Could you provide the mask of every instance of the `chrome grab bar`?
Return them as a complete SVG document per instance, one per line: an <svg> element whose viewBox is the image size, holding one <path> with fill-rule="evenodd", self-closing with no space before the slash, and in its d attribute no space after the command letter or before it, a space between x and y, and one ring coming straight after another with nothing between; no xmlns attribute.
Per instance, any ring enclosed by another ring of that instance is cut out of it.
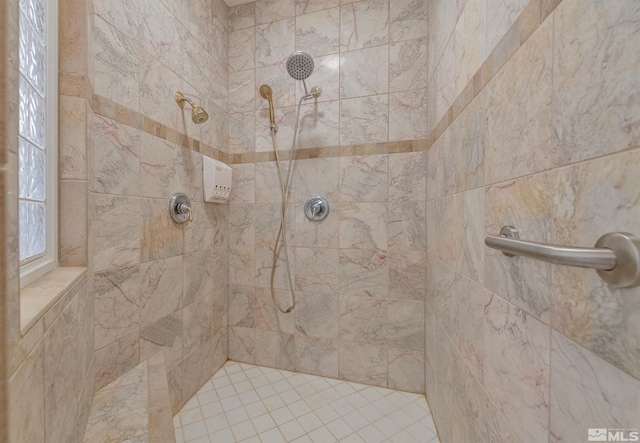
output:
<svg viewBox="0 0 640 443"><path fill-rule="evenodd" d="M596 269L601 278L611 285L617 287L634 287L640 285L640 239L632 234L626 233L609 233L602 236L596 243L594 248L560 246L536 242L520 240L518 230L511 226L506 226L501 229L500 236L486 236L485 243L488 247L502 251L504 255L511 257L518 255L560 265L590 268Z"/></svg>

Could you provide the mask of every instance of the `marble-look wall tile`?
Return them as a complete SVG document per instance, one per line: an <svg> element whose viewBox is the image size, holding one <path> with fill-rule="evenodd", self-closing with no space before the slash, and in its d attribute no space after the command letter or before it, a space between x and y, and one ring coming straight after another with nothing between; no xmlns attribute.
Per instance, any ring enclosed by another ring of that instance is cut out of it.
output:
<svg viewBox="0 0 640 443"><path fill-rule="evenodd" d="M315 57L338 53L340 41L339 25L340 15L339 8L337 8L326 9L302 15L296 16L296 49L301 50L310 54Z"/></svg>
<svg viewBox="0 0 640 443"><path fill-rule="evenodd" d="M139 47L119 31L109 25L99 17L94 17L91 37L92 43L94 75L93 84L94 92L99 95L136 111L139 109L139 63L138 59Z"/></svg>
<svg viewBox="0 0 640 443"><path fill-rule="evenodd" d="M434 244L439 258L446 263L466 275L478 281L482 279L484 274L484 259L485 255L484 234L485 229L484 224L485 201L484 188L474 190L440 199L434 201L433 221L435 233ZM432 247L428 243L428 248ZM432 239L428 238L428 242Z"/></svg>
<svg viewBox="0 0 640 443"><path fill-rule="evenodd" d="M523 441L538 441L548 438L550 353L550 328L519 309L494 296L484 310L486 318L484 328L484 385L488 393L512 426L520 430Z"/></svg>
<svg viewBox="0 0 640 443"><path fill-rule="evenodd" d="M547 169L558 165L559 150L557 136L552 123L552 35L553 28L550 21L545 21L540 27L512 57L486 87L488 88L488 100L487 125L485 137L485 181L489 184ZM530 112L520 112L525 105Z"/></svg>
<svg viewBox="0 0 640 443"><path fill-rule="evenodd" d="M296 9L295 0L260 0L262 1L256 2L255 11L256 24L269 23L285 18L294 17L296 13Z"/></svg>
<svg viewBox="0 0 640 443"><path fill-rule="evenodd" d="M91 221L92 221L90 249L92 253L94 270L98 271L134 265L140 262L140 258L142 218L140 214L139 202L135 198L107 195L93 194L91 199L92 205Z"/></svg>
<svg viewBox="0 0 640 443"><path fill-rule="evenodd" d="M380 386L386 386L388 373L387 364L387 349L383 346L368 345L341 341L339 345L339 377L345 380Z"/></svg>
<svg viewBox="0 0 640 443"><path fill-rule="evenodd" d="M640 17L640 10L634 2L619 2L607 8L595 1L586 4L574 0L562 2L553 14L554 50L554 80L553 85L554 125L563 147L563 163L575 162L638 146L640 142L640 109L637 100L629 100L639 93L637 78L637 61L640 56L636 31ZM580 11L580 19L575 15ZM576 34L585 37L575 38Z"/></svg>
<svg viewBox="0 0 640 443"><path fill-rule="evenodd" d="M422 89L427 87L427 44L426 39L422 38L391 44L389 50L389 92L395 92L416 89ZM413 2L420 3L426 4L426 2Z"/></svg>
<svg viewBox="0 0 640 443"><path fill-rule="evenodd" d="M338 271L339 253L338 249L306 248L296 248L294 252L295 286L297 290L330 294L337 292L338 288L338 283L335 277Z"/></svg>
<svg viewBox="0 0 640 443"><path fill-rule="evenodd" d="M229 137L228 144L230 153L235 154L250 153L254 152L255 146L255 136L254 125L255 121L254 112L248 113L233 113L229 114Z"/></svg>
<svg viewBox="0 0 640 443"><path fill-rule="evenodd" d="M254 110L256 90L255 85L255 70L246 70L244 71L236 72L234 75L230 76L229 83L229 97L230 111L235 112L249 112Z"/></svg>
<svg viewBox="0 0 640 443"><path fill-rule="evenodd" d="M177 18L169 11L165 5L156 2L146 1L140 1L140 11L141 23L138 40L145 50L169 68L178 71L183 70L183 56L187 31L181 24Z"/></svg>
<svg viewBox="0 0 640 443"><path fill-rule="evenodd" d="M389 202L387 205L387 224L388 246L389 251L424 251L426 243L425 230L425 202Z"/></svg>
<svg viewBox="0 0 640 443"><path fill-rule="evenodd" d="M229 240L230 244L243 245L251 245L255 244L255 223L256 225L255 204L235 204L229 205Z"/></svg>
<svg viewBox="0 0 640 443"><path fill-rule="evenodd" d="M142 262L146 262L158 259L177 256L183 252L184 225L175 224L170 217L167 208L167 201L164 199L140 199L142 218L141 254L140 258Z"/></svg>
<svg viewBox="0 0 640 443"><path fill-rule="evenodd" d="M316 148L320 147L335 146L339 145L339 130L340 124L339 103L338 99L333 101L323 101L316 103L312 106L308 106L301 111L298 137L296 141L296 149Z"/></svg>
<svg viewBox="0 0 640 443"><path fill-rule="evenodd" d="M339 161L340 167L340 201L347 202L385 202L387 198L388 180L387 176L388 170L388 155L370 155L368 156L363 156L341 157Z"/></svg>
<svg viewBox="0 0 640 443"><path fill-rule="evenodd" d="M322 93L320 97L315 99L314 102L332 101L340 99L340 91L339 72L340 58L339 54L335 54L324 56L316 57L315 54L311 54L314 60L314 71L307 81L308 85L319 85L322 89ZM296 104L305 95L304 86L301 82L297 82L296 97Z"/></svg>
<svg viewBox="0 0 640 443"><path fill-rule="evenodd" d="M60 95L59 100L59 179L68 179L85 180L88 178L87 165L87 123L88 119L87 110L87 102L85 99Z"/></svg>
<svg viewBox="0 0 640 443"><path fill-rule="evenodd" d="M389 88L389 46L384 45L363 49L342 53L340 57L340 98L348 98L366 96L387 93Z"/></svg>
<svg viewBox="0 0 640 443"><path fill-rule="evenodd" d="M416 152L410 153L395 154L389 157L389 169L388 176L389 180L388 201L401 201L424 202L425 197L427 158L424 152Z"/></svg>
<svg viewBox="0 0 640 443"><path fill-rule="evenodd" d="M387 342L390 347L402 349L409 349L424 352L425 344L425 339L424 334L425 326L424 301L389 300L387 303L388 311L388 321Z"/></svg>
<svg viewBox="0 0 640 443"><path fill-rule="evenodd" d="M389 298L408 300L416 300L423 301L425 296L425 265L426 261L424 253L419 251L390 251L388 259L389 275L388 294Z"/></svg>
<svg viewBox="0 0 640 443"><path fill-rule="evenodd" d="M291 197L293 201L305 202L309 197L321 195L329 201L337 201L339 193L339 158L325 158L323 159L317 159L299 160L294 163L294 169L292 173L292 181L291 185L292 193Z"/></svg>
<svg viewBox="0 0 640 443"><path fill-rule="evenodd" d="M141 296L141 325L145 326L154 322L176 311L182 307L183 303L183 256L177 256L170 258L143 263L140 266L140 278L145 291Z"/></svg>
<svg viewBox="0 0 640 443"><path fill-rule="evenodd" d="M229 36L229 66L230 72L236 72L248 69L253 69L255 66L255 55L256 53L254 35L254 27L232 31Z"/></svg>
<svg viewBox="0 0 640 443"><path fill-rule="evenodd" d="M339 279L339 293L342 295L365 295L371 297L383 298L387 296L390 284L388 255L385 251L379 250L353 249L340 249L338 277Z"/></svg>
<svg viewBox="0 0 640 443"><path fill-rule="evenodd" d="M386 204L382 203L343 203L340 207L340 248L346 248L369 249L379 249L386 250L387 246L387 211Z"/></svg>
<svg viewBox="0 0 640 443"><path fill-rule="evenodd" d="M321 222L311 221L305 215L302 203L291 207L288 211L295 213L294 230L294 240L292 244L297 247L320 248L337 248L339 245L339 217L335 214L339 214L339 204L329 202L330 208L330 216ZM288 227L293 226L288 223Z"/></svg>
<svg viewBox="0 0 640 443"><path fill-rule="evenodd" d="M295 330L296 334L307 336L330 338L338 338L339 311L338 296L332 295L305 293L296 293Z"/></svg>
<svg viewBox="0 0 640 443"><path fill-rule="evenodd" d="M253 3L244 4L233 7L229 9L229 26L231 31L250 27L255 26L255 2L251 2Z"/></svg>
<svg viewBox="0 0 640 443"><path fill-rule="evenodd" d="M100 193L137 196L140 191L140 132L105 117L94 115L92 119L92 125L90 133L93 150L92 154L93 164L91 169L93 180L91 185L93 190Z"/></svg>
<svg viewBox="0 0 640 443"><path fill-rule="evenodd" d="M375 298L355 296L344 296L340 295L340 310L339 333L341 342L346 341L383 346L386 342L388 334L388 304L386 300Z"/></svg>
<svg viewBox="0 0 640 443"><path fill-rule="evenodd" d="M502 226L514 226L519 230L521 238L533 241L552 243L551 235L555 230L554 186L549 175L539 175L486 188L486 226L485 230L488 235L498 235ZM545 322L549 322L550 299L552 292L551 285L552 265L522 257L506 257L499 251L487 248L484 252L485 258L485 268L484 283L488 289L525 310Z"/></svg>
<svg viewBox="0 0 640 443"><path fill-rule="evenodd" d="M297 89L295 83L291 78L286 70L286 64L280 63L273 65L258 67L255 71L255 88L257 92L260 86L264 84L270 86L273 92L273 103L276 108L287 107L297 105L295 94ZM276 114L277 125L283 129L290 125L289 131L293 131L295 112L290 117L286 115L279 115L282 113L291 113L291 111L281 109ZM258 92L255 97L255 109L259 109L268 111L268 101L262 98ZM256 119L267 120L267 126L264 131L270 142L270 127L268 123L268 112L256 114ZM283 137L283 135L279 130L277 140L284 145L278 149L282 149L286 146L290 146L290 142L284 144L283 140L290 140L290 137ZM261 125L256 124L256 128L261 128ZM282 125L286 122L286 126Z"/></svg>
<svg viewBox="0 0 640 443"><path fill-rule="evenodd" d="M241 285L246 283L247 279L255 275L256 261L255 251L253 246L230 246L229 251L229 283L233 285Z"/></svg>
<svg viewBox="0 0 640 443"><path fill-rule="evenodd" d="M597 426L612 429L632 429L638 427L640 414L640 382L609 364L557 332L552 331L551 359L553 367L551 374L551 388L550 441L559 442L579 441L585 438L588 428Z"/></svg>
<svg viewBox="0 0 640 443"><path fill-rule="evenodd" d="M263 168L265 164L258 164L254 166L253 164L240 164L232 166L232 190L229 201L231 203L250 203L259 202L256 196L256 179L261 178L262 176L261 171L256 171L257 168Z"/></svg>
<svg viewBox="0 0 640 443"><path fill-rule="evenodd" d="M389 141L395 141L419 139L427 137L427 122L426 113L422 111L426 109L427 99L427 89L418 89L420 90L407 91L395 93L389 95Z"/></svg>
<svg viewBox="0 0 640 443"><path fill-rule="evenodd" d="M87 182L81 181L74 181L60 180L58 189L59 195L59 209L60 213L63 217L59 226L58 241L59 265L64 266L79 266L83 267L87 266L88 260L88 221ZM66 218L65 215L72 215Z"/></svg>
<svg viewBox="0 0 640 443"><path fill-rule="evenodd" d="M452 36L455 56L455 95L456 97L463 91L490 53L487 50L487 21L489 16L493 22L493 16L487 14L487 0L471 0L466 3L457 23Z"/></svg>
<svg viewBox="0 0 640 443"><path fill-rule="evenodd" d="M255 361L254 355L255 351L255 344L254 329L234 326L229 328L229 349L228 356L231 360L253 364Z"/></svg>
<svg viewBox="0 0 640 443"><path fill-rule="evenodd" d="M256 329L291 334L294 332L294 316L289 314L285 314L279 311L273 300L270 289L262 288L256 288L255 293L255 308L254 306L255 320L254 325ZM292 296L288 290L276 290L275 296L283 309L289 308Z"/></svg>
<svg viewBox="0 0 640 443"><path fill-rule="evenodd" d="M214 278L214 258L213 251L208 251L197 251L183 255L183 268L184 304L185 306L197 300L202 299L208 296L212 296L216 288L216 282Z"/></svg>
<svg viewBox="0 0 640 443"><path fill-rule="evenodd" d="M44 347L42 341L23 362L8 381L8 396L12 406L8 408L9 430L9 441L17 443L25 443L37 441L45 442L45 403L43 395L45 391L44 360Z"/></svg>
<svg viewBox="0 0 640 443"><path fill-rule="evenodd" d="M507 33L508 30L520 15L530 1L527 0L501 1L487 1L486 11L487 17L493 18L487 21L487 45L489 54Z"/></svg>
<svg viewBox="0 0 640 443"><path fill-rule="evenodd" d="M387 44L389 41L389 0L366 0L341 6L340 10L341 14L340 21L340 46L342 52L346 51Z"/></svg>
<svg viewBox="0 0 640 443"><path fill-rule="evenodd" d="M289 275L291 276L291 280L294 284L294 289L296 282L295 278L297 268L295 264L295 257L294 248L290 247L287 251L287 255L285 255L285 250L280 248L275 261L276 265L273 281L274 288L289 291ZM255 247L255 283L256 287L267 288L271 287L271 274L274 261L274 252L273 254L274 245L268 245L264 246L260 245ZM286 257L289 256L290 264L287 272ZM239 284L246 284L246 278L239 280ZM233 262L232 258L229 263Z"/></svg>
<svg viewBox="0 0 640 443"><path fill-rule="evenodd" d="M628 232L637 234L639 214L637 202L640 197L637 171L640 166L640 151L635 150L586 162L558 171L554 181L549 184L555 191L555 208L557 212L551 243L591 247L600 236L607 232ZM638 288L618 288L605 284L593 270L563 267L554 267L552 275L553 288L563 288L551 292L551 325L556 329L609 362L633 376L640 377L640 351L637 345L640 340L640 333L634 320L640 313L640 304Z"/></svg>
<svg viewBox="0 0 640 443"><path fill-rule="evenodd" d="M394 42L427 36L428 23L428 1L418 0L419 1L409 0L394 0L389 2L390 8L390 40ZM426 40L425 42L425 50L426 48Z"/></svg>
<svg viewBox="0 0 640 443"><path fill-rule="evenodd" d="M171 369L182 361L183 353L183 312L180 310L144 327L140 331L140 360L146 360L160 352L162 353L167 369Z"/></svg>
<svg viewBox="0 0 640 443"><path fill-rule="evenodd" d="M287 370L294 370L294 335L290 334L270 331L256 330L255 364L259 365Z"/></svg>
<svg viewBox="0 0 640 443"><path fill-rule="evenodd" d="M140 25L139 4L138 0L131 1L115 0L106 0L108 1L92 2L93 11L108 23L123 33L129 38L134 39L137 37Z"/></svg>
<svg viewBox="0 0 640 443"><path fill-rule="evenodd" d="M285 19L265 24L258 25L256 28L255 42L256 48L256 66L261 67L284 63L289 55L295 51L295 19L291 18Z"/></svg>
<svg viewBox="0 0 640 443"><path fill-rule="evenodd" d="M228 236L228 207L207 203L203 203L191 200L192 215L193 219L184 226L184 234L183 251L186 253L200 251L212 250L213 248L227 245L229 241Z"/></svg>
<svg viewBox="0 0 640 443"><path fill-rule="evenodd" d="M248 328L253 328L254 324L256 300L255 295L255 288L243 286L231 286L229 289L229 326L238 326Z"/></svg>
<svg viewBox="0 0 640 443"><path fill-rule="evenodd" d="M202 201L202 157L199 153L152 136L146 133L141 133L140 165L141 185L140 195L148 197L169 198L177 191L184 192L191 200Z"/></svg>
<svg viewBox="0 0 640 443"><path fill-rule="evenodd" d="M95 301L95 349L100 349L139 330L140 322L140 310L141 302L140 298L141 284L139 270L139 266L134 266L94 274L93 286Z"/></svg>
<svg viewBox="0 0 640 443"><path fill-rule="evenodd" d="M387 141L388 137L389 118L388 109L389 100L387 95L376 95L366 97L341 100L340 111L340 144L345 145Z"/></svg>
<svg viewBox="0 0 640 443"><path fill-rule="evenodd" d="M339 354L338 341L325 338L314 337L297 334L295 336L295 366L297 371L329 377L338 377L338 360Z"/></svg>
<svg viewBox="0 0 640 443"><path fill-rule="evenodd" d="M197 352L200 348L210 346L213 341L213 336L214 330L212 326L213 314L213 296L209 295L190 304L185 306L183 312L183 352L185 356L192 353Z"/></svg>
<svg viewBox="0 0 640 443"><path fill-rule="evenodd" d="M140 102L140 112L147 117L170 128L183 132L185 112L176 104L174 93L183 89L181 78L157 59L141 50L139 59L140 67L140 88L139 92ZM198 62L204 64L205 60L203 56Z"/></svg>
<svg viewBox="0 0 640 443"><path fill-rule="evenodd" d="M388 349L388 386L391 388L404 391L419 393L424 393L425 389L424 377L425 365L425 355L424 350L414 350L391 348Z"/></svg>

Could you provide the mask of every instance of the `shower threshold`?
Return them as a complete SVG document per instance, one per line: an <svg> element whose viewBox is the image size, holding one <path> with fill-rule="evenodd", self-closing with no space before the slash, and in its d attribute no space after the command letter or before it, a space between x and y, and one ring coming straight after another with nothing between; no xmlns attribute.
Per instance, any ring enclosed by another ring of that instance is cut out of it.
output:
<svg viewBox="0 0 640 443"><path fill-rule="evenodd" d="M252 443L305 442L401 442L440 443L425 396L421 395L316 376L228 361L185 405L173 419L177 443L227 443L243 442Z"/></svg>

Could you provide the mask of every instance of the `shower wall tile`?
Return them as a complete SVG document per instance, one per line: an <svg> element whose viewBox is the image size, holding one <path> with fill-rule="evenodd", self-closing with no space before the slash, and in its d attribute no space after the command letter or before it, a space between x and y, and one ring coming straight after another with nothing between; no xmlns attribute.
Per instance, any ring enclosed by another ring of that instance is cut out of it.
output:
<svg viewBox="0 0 640 443"><path fill-rule="evenodd" d="M389 40L389 0L366 0L341 6L340 10L341 14L340 21L340 46L342 52L357 49L388 44Z"/></svg>
<svg viewBox="0 0 640 443"><path fill-rule="evenodd" d="M389 45L383 45L370 48L347 52L340 55L340 97L345 98L360 97L386 93L389 89Z"/></svg>
<svg viewBox="0 0 640 443"><path fill-rule="evenodd" d="M339 320L340 327L339 334L341 342L347 341L375 345L382 345L386 344L388 333L387 329L388 315L388 305L386 300L374 298L357 296L340 296L340 316Z"/></svg>
<svg viewBox="0 0 640 443"><path fill-rule="evenodd" d="M256 330L255 364L279 369L294 370L294 335L292 334L269 331Z"/></svg>
<svg viewBox="0 0 640 443"><path fill-rule="evenodd" d="M546 438L548 434L550 367L550 328L516 307L510 305L497 297L493 297L489 304L485 306L484 343L484 385L488 393L510 424L521 431L523 441L536 441Z"/></svg>
<svg viewBox="0 0 640 443"><path fill-rule="evenodd" d="M148 291L141 295L141 325L145 326L154 322L182 308L183 304L183 280L182 276L183 260L182 255L161 260L157 260L150 262L140 264L140 276L143 287Z"/></svg>
<svg viewBox="0 0 640 443"><path fill-rule="evenodd" d="M395 141L425 138L427 135L427 122L426 113L420 111L426 108L427 100L427 89L415 90L389 94L389 141Z"/></svg>
<svg viewBox="0 0 640 443"><path fill-rule="evenodd" d="M140 72L139 76L140 80L140 89L139 93L140 101L140 112L147 117L175 130L184 131L183 115L183 111L177 104L175 100L174 93L182 89L182 79L169 68L155 58L144 51L140 51ZM205 63L202 58L198 63Z"/></svg>
<svg viewBox="0 0 640 443"><path fill-rule="evenodd" d="M338 339L339 310L338 296L332 295L296 292L296 301L295 330L296 334L306 336Z"/></svg>
<svg viewBox="0 0 640 443"><path fill-rule="evenodd" d="M553 28L550 21L546 21L510 60L488 86L488 102L487 125L485 137L485 183L490 184L544 170L558 165L559 149L556 130L554 131L552 119L552 34ZM531 112L519 112L524 106Z"/></svg>
<svg viewBox="0 0 640 443"><path fill-rule="evenodd" d="M296 16L296 49L306 52L313 55L313 57L334 54L338 52L340 47L340 10L337 8L326 9L302 15Z"/></svg>
<svg viewBox="0 0 640 443"><path fill-rule="evenodd" d="M295 83L288 74L284 63L280 63L274 65L259 67L255 70L256 85L255 89L258 90L261 85L266 84L272 89L274 105L279 108L296 105L295 90ZM268 101L262 98L259 93L255 95L255 109L268 110ZM271 143L269 132L268 113L264 113L259 120L267 125L266 135ZM278 120L287 118L277 113L275 117ZM288 123L292 130L293 122ZM282 141L282 136L277 138ZM291 144L289 143L283 145L286 146ZM281 122L276 123L280 126Z"/></svg>
<svg viewBox="0 0 640 443"><path fill-rule="evenodd" d="M338 278L339 280L339 291L340 295L359 295L379 298L383 298L387 295L390 286L389 263L386 251L380 250L352 249L340 249Z"/></svg>
<svg viewBox="0 0 640 443"><path fill-rule="evenodd" d="M186 306L196 301L212 295L216 288L214 276L214 255L212 250L204 250L183 254L183 271L184 305Z"/></svg>
<svg viewBox="0 0 640 443"><path fill-rule="evenodd" d="M339 109L340 103L337 99L329 102L325 101L317 104L312 108L307 107L300 115L301 122L299 125L299 131L297 141L297 145L299 149L314 148L336 146L339 144L339 138L340 116Z"/></svg>
<svg viewBox="0 0 640 443"><path fill-rule="evenodd" d="M291 18L290 18L256 26L255 44L256 46L256 67L261 67L284 63L289 55L295 50L295 19Z"/></svg>
<svg viewBox="0 0 640 443"><path fill-rule="evenodd" d="M231 32L241 29L255 26L255 2L241 5L229 9L229 24Z"/></svg>
<svg viewBox="0 0 640 443"><path fill-rule="evenodd" d="M427 44L426 39L422 38L396 43L389 46L389 92L395 92L416 89L422 89L427 87Z"/></svg>
<svg viewBox="0 0 640 443"><path fill-rule="evenodd" d="M340 248L371 249L387 250L387 211L386 204L382 203L342 203L340 209Z"/></svg>
<svg viewBox="0 0 640 443"><path fill-rule="evenodd" d="M11 408L8 408L8 417L11 424L9 428L9 439L13 442L45 441L45 405L42 397L45 391L44 378L44 346L41 341L39 344L23 362L13 375L9 381L9 395L12 400Z"/></svg>
<svg viewBox="0 0 640 443"><path fill-rule="evenodd" d="M517 0L508 2L495 2L487 1L486 12L487 16L493 19L487 22L487 44L490 52L500 41L525 8L529 2L528 0Z"/></svg>
<svg viewBox="0 0 640 443"><path fill-rule="evenodd" d="M80 98L61 95L59 98L59 119L60 123L59 132L59 173L60 179L88 180L87 161L87 151L86 147L87 141L87 127L88 113L86 100Z"/></svg>
<svg viewBox="0 0 640 443"><path fill-rule="evenodd" d="M389 185L388 197L389 201L424 202L425 197L427 158L424 152L416 152L414 153L407 153L397 154L389 156Z"/></svg>
<svg viewBox="0 0 640 443"><path fill-rule="evenodd" d="M313 56L315 65L313 73L306 82L312 87L316 85L322 87L322 93L319 98L315 99L314 102L320 102L338 100L340 97L339 69L340 57L338 53L319 57ZM301 82L297 82L296 97L296 104L305 96L304 86ZM337 147L338 142L334 143Z"/></svg>
<svg viewBox="0 0 640 443"><path fill-rule="evenodd" d="M167 208L167 201L164 199L140 199L140 210L142 214L142 223L141 250L140 261L147 262L158 259L177 256L183 253L184 239L184 227L173 222L169 216Z"/></svg>
<svg viewBox="0 0 640 443"><path fill-rule="evenodd" d="M284 108L276 108L274 120L278 130L278 134L276 142L279 150L279 156L282 161L288 161L288 151L292 145L293 137L294 120L296 116L296 108L292 106ZM268 109L263 109L255 113L256 124L255 133L255 152L273 152L273 143L270 131L270 119ZM277 67L282 69L282 66Z"/></svg>
<svg viewBox="0 0 640 443"><path fill-rule="evenodd" d="M140 331L140 360L144 361L155 355L159 352L162 352L167 369L170 370L181 362L183 357L183 311L180 310L144 327Z"/></svg>
<svg viewBox="0 0 640 443"><path fill-rule="evenodd" d="M295 201L304 202L310 197L317 195L321 195L329 201L337 201L339 193L339 158L326 158L320 159L297 160L292 175L292 181L291 185L292 193L291 198Z"/></svg>
<svg viewBox="0 0 640 443"><path fill-rule="evenodd" d="M94 116L92 120L92 129L90 133L93 145L92 186L93 191L106 194L116 194L136 196L140 191L140 132L104 117Z"/></svg>
<svg viewBox="0 0 640 443"><path fill-rule="evenodd" d="M640 18L640 10L636 5L625 2L617 3L610 8L603 8L603 4L593 3L583 5L573 0L560 3L553 15L554 48L553 52L554 74L553 92L554 108L553 122L563 146L562 158L563 164L575 162L640 146L640 111L637 100L628 100L638 95L637 61L640 56L637 35L634 31ZM579 39L571 38L577 34L586 36ZM587 38L588 35L597 35L601 38ZM580 10L580 19L575 15Z"/></svg>
<svg viewBox="0 0 640 443"><path fill-rule="evenodd" d="M402 349L411 349L417 351L424 352L425 344L424 332L425 328L424 301L390 300L387 305L388 311L388 321L387 342L390 347Z"/></svg>
<svg viewBox="0 0 640 443"><path fill-rule="evenodd" d="M134 265L140 262L142 223L139 201L135 198L97 194L93 194L91 199L92 205L91 222L92 220L90 249L94 265L94 269L98 271Z"/></svg>
<svg viewBox="0 0 640 443"><path fill-rule="evenodd" d="M108 24L99 17L94 17L91 39L94 58L93 63L94 72L93 85L95 94L99 95L136 111L139 109L139 62L138 57L140 48L123 34Z"/></svg>
<svg viewBox="0 0 640 443"><path fill-rule="evenodd" d="M341 340L339 347L339 377L345 380L374 385L379 386L386 386L388 374L387 361L387 350L385 346L364 345Z"/></svg>
<svg viewBox="0 0 640 443"><path fill-rule="evenodd" d="M335 278L338 271L339 250L335 249L309 248L296 248L294 252L295 284L295 288L302 291L326 293L335 293L338 289L338 283Z"/></svg>
<svg viewBox="0 0 640 443"><path fill-rule="evenodd" d="M337 378L339 373L338 368L339 355L338 340L308 336L297 334L295 336L295 366L297 371L307 373Z"/></svg>
<svg viewBox="0 0 640 443"><path fill-rule="evenodd" d="M238 326L248 328L253 328L255 324L254 320L255 314L256 299L255 294L256 288L245 286L231 286L229 289L229 326Z"/></svg>
<svg viewBox="0 0 640 443"><path fill-rule="evenodd" d="M253 328L235 327L229 327L229 359L236 361L248 363L254 363L255 359L254 357L255 347L255 331Z"/></svg>
<svg viewBox="0 0 640 443"><path fill-rule="evenodd" d="M425 217L425 206L424 202L389 202L387 205L387 221L388 247L389 251L417 251L424 252L426 244L425 229L424 221Z"/></svg>
<svg viewBox="0 0 640 443"><path fill-rule="evenodd" d="M191 206L193 220L183 226L184 234L183 251L186 253L198 251L210 251L217 247L228 245L228 208L201 202L192 201Z"/></svg>
<svg viewBox="0 0 640 443"><path fill-rule="evenodd" d="M339 244L339 221L336 215L340 213L339 205L330 202L330 216L320 223L308 219L304 212L303 204L293 206L289 209L287 216L290 217L290 214L295 214L295 222L286 224L289 227L293 227L294 235L294 241L289 243L297 247L318 248L338 248Z"/></svg>
<svg viewBox="0 0 640 443"><path fill-rule="evenodd" d="M294 320L293 316L280 312L273 301L270 289L260 288L256 288L255 297L255 329L260 330L278 332L290 334L294 333ZM291 293L287 290L275 290L275 296L282 308L285 309L291 305Z"/></svg>
<svg viewBox="0 0 640 443"><path fill-rule="evenodd" d="M428 1L398 0L389 1L390 11L390 41L395 42L423 37L427 37L428 21ZM426 51L426 40L424 48Z"/></svg>
<svg viewBox="0 0 640 443"><path fill-rule="evenodd" d="M255 167L251 164L232 165L233 175L232 191L229 200L230 204L239 203L252 203L256 202L256 180Z"/></svg>
<svg viewBox="0 0 640 443"><path fill-rule="evenodd" d="M229 80L229 95L230 111L235 112L249 112L254 110L255 98L255 70L247 70L245 71L236 72Z"/></svg>
<svg viewBox="0 0 640 443"><path fill-rule="evenodd" d="M637 205L639 184L637 171L640 165L640 153L638 149L582 163L558 171L553 176L553 187L557 213L551 242L591 247L600 236L607 232L638 232L638 210ZM551 324L555 329L610 363L636 378L640 377L640 352L636 345L640 339L640 334L634 320L640 312L637 288L617 288L604 284L593 270L575 268L555 267L552 273L553 287L562 287L563 291L551 291ZM609 214L605 219L601 214Z"/></svg>
<svg viewBox="0 0 640 443"><path fill-rule="evenodd" d="M369 156L363 156L341 157L339 161L340 167L340 201L345 202L383 202L387 200L388 178L387 180L388 164L388 155L371 155Z"/></svg>
<svg viewBox="0 0 640 443"><path fill-rule="evenodd" d="M255 141L254 126L255 120L253 112L248 113L233 113L229 114L229 141L228 139L229 151L232 154L254 153Z"/></svg>
<svg viewBox="0 0 640 443"><path fill-rule="evenodd" d="M611 429L625 429L637 425L640 408L638 401L640 394L640 381L619 370L560 334L552 331L551 357L553 366L551 378L551 414L550 431L555 441L571 441L583 439L586 429L596 424ZM580 410L576 411L575 404L581 405Z"/></svg>
<svg viewBox="0 0 640 443"><path fill-rule="evenodd" d="M424 348L421 350L416 350L400 349L389 347L388 352L388 387L404 391L423 393L425 389L424 384L425 374L425 357ZM420 332L424 333L424 329Z"/></svg>
<svg viewBox="0 0 640 443"><path fill-rule="evenodd" d="M95 301L95 349L100 349L107 345L119 340L138 330L140 326L140 312L138 308L141 302L140 297L141 279L140 281L139 265L95 274L93 281L93 286Z"/></svg>
<svg viewBox="0 0 640 443"><path fill-rule="evenodd" d="M255 68L255 62L256 50L254 36L255 32L253 27L250 28L237 30L232 31L229 36L229 68L231 72L235 72Z"/></svg>
<svg viewBox="0 0 640 443"><path fill-rule="evenodd" d="M143 0L140 4L141 28L139 35L139 40L143 48L166 66L172 70L179 71L183 69L183 55L185 47L186 31L178 20L163 4L156 2Z"/></svg>
<svg viewBox="0 0 640 443"><path fill-rule="evenodd" d="M389 275L388 294L389 298L407 300L424 300L425 294L425 254L421 251L390 251L388 259Z"/></svg>
<svg viewBox="0 0 640 443"><path fill-rule="evenodd" d="M255 15L257 24L270 23L285 18L295 17L296 13L296 9L295 0L264 0L255 3Z"/></svg>
<svg viewBox="0 0 640 443"><path fill-rule="evenodd" d="M248 276L254 275L254 271L256 263L256 254L253 246L239 246L231 245L229 248L229 283L232 285L241 285L246 282L247 275Z"/></svg>
<svg viewBox="0 0 640 443"><path fill-rule="evenodd" d="M375 95L366 97L347 99L341 100L340 113L340 145L346 145L386 141L388 138L389 122L389 116L388 109L389 99L387 95Z"/></svg>
<svg viewBox="0 0 640 443"><path fill-rule="evenodd" d="M255 245L256 227L256 222L255 205L251 204L233 204L229 206L229 238L230 244L239 245Z"/></svg>

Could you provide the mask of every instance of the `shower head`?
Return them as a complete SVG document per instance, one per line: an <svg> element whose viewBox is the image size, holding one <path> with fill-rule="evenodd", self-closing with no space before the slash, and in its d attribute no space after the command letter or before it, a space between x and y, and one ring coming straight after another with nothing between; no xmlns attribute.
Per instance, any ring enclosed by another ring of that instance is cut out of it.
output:
<svg viewBox="0 0 640 443"><path fill-rule="evenodd" d="M185 101L191 105L192 120L196 124L200 124L206 122L208 119L208 114L200 105L196 104L190 99L183 94L182 92L178 91L175 95L175 99L178 104L180 108L184 108Z"/></svg>
<svg viewBox="0 0 640 443"><path fill-rule="evenodd" d="M308 53L301 51L296 51L287 58L286 65L287 71L291 77L297 80L306 80L313 73L314 67L313 58Z"/></svg>
<svg viewBox="0 0 640 443"><path fill-rule="evenodd" d="M195 124L199 124L203 123L207 121L209 117L208 114L201 106L197 105L193 105L192 110L192 119Z"/></svg>
<svg viewBox="0 0 640 443"><path fill-rule="evenodd" d="M275 122L275 116L273 102L272 97L273 95L271 87L268 85L264 84L260 86L259 91L260 95L263 99L268 100L269 106L269 110L271 129L277 132L278 128Z"/></svg>

